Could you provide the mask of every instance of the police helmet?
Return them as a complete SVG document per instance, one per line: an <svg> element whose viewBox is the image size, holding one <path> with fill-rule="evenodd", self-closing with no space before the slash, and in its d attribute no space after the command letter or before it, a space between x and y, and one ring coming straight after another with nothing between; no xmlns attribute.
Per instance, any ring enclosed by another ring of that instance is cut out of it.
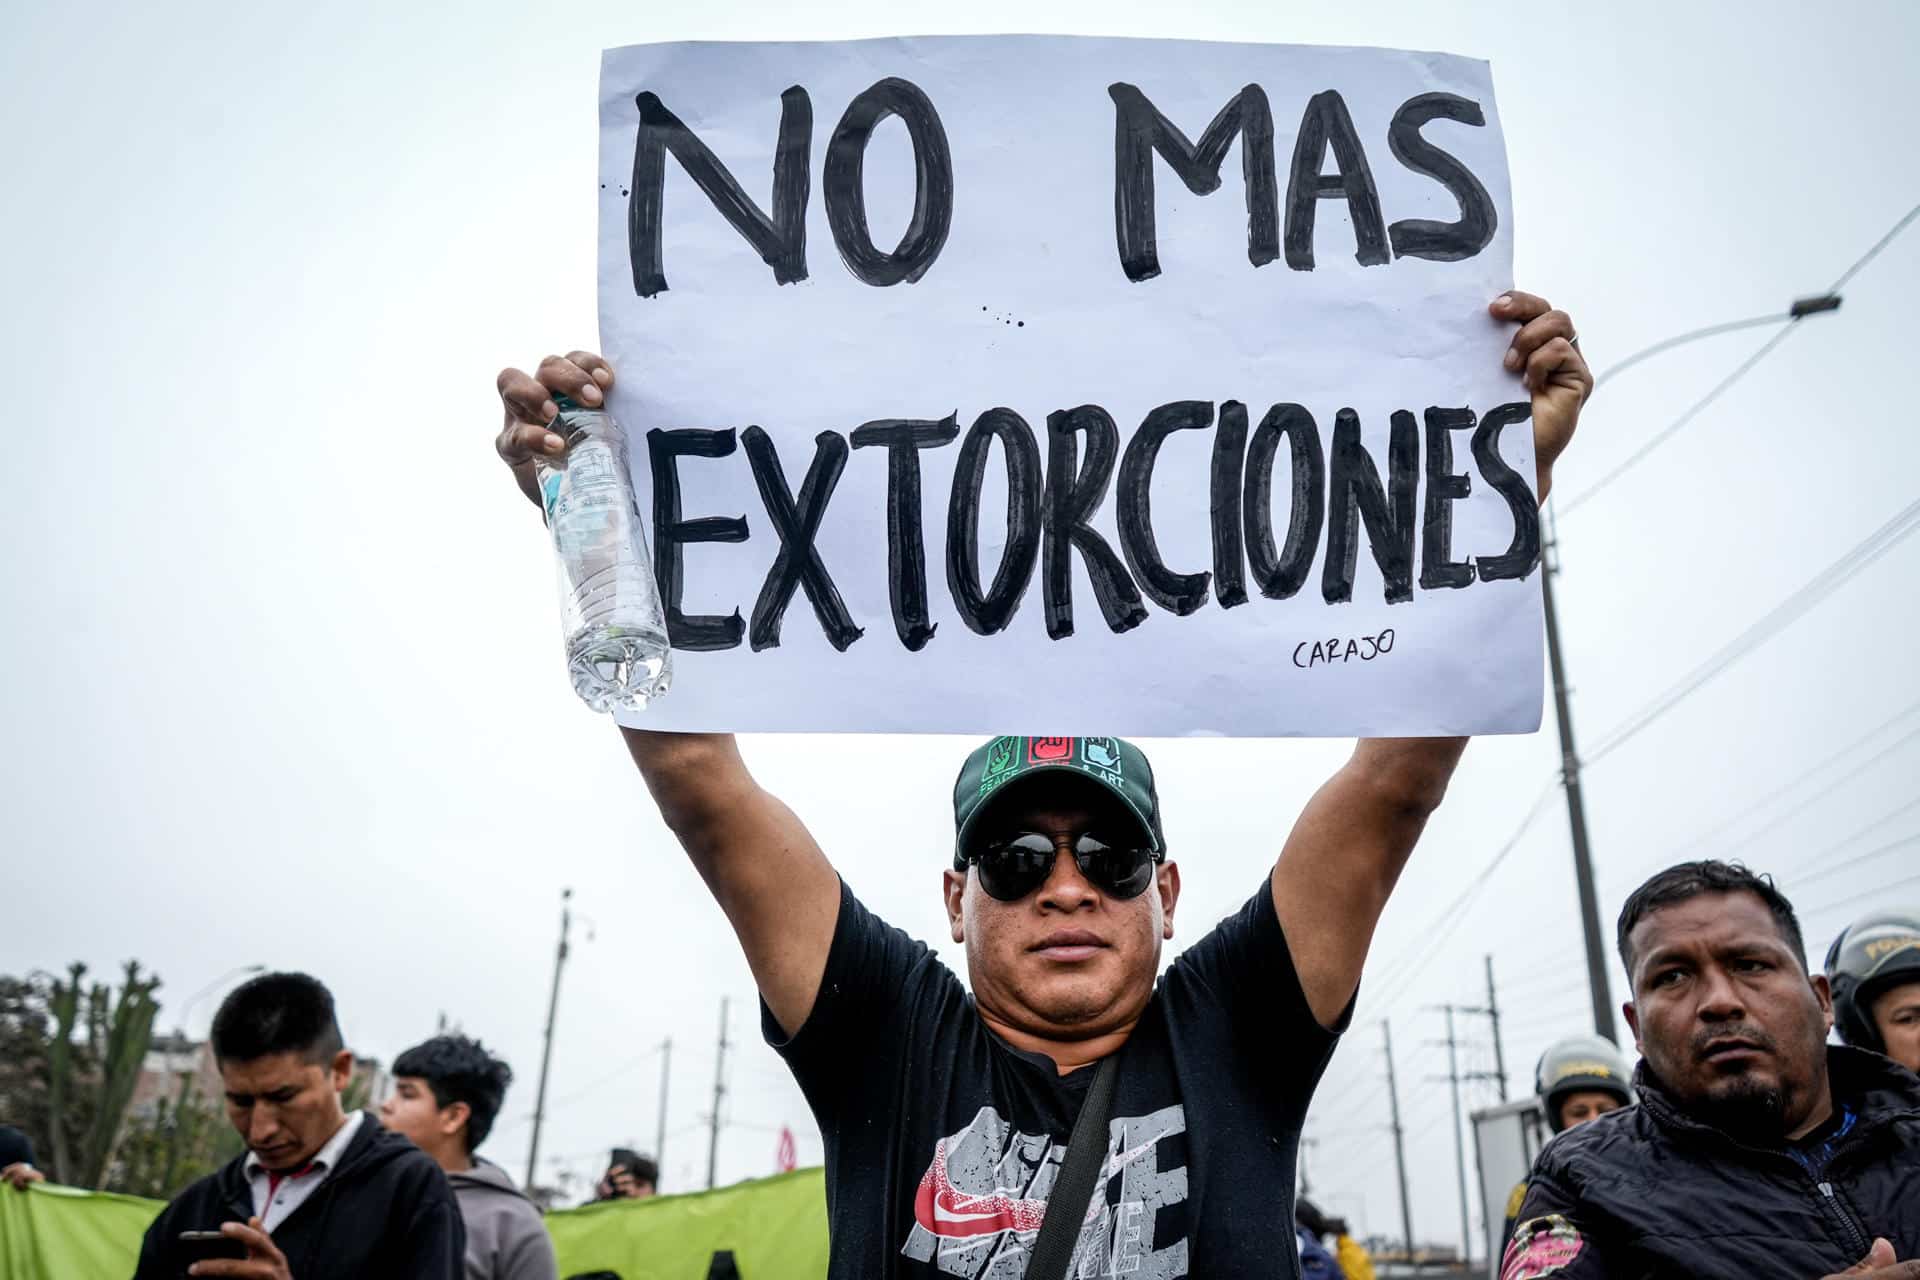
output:
<svg viewBox="0 0 1920 1280"><path fill-rule="evenodd" d="M1832 992L1836 1025L1843 1040L1849 1045L1884 1053L1886 1046L1872 1015L1874 998L1890 987L1908 982L1920 982L1920 910L1890 910L1869 914L1850 925L1835 939L1826 958L1825 969Z"/></svg>
<svg viewBox="0 0 1920 1280"><path fill-rule="evenodd" d="M1616 1097L1622 1106L1632 1105L1631 1070L1626 1059L1613 1044L1597 1036L1567 1038L1552 1045L1543 1053L1536 1070L1536 1090L1544 1105L1550 1126L1557 1134L1563 1127L1560 1117L1561 1104L1569 1094L1586 1091L1606 1092Z"/></svg>

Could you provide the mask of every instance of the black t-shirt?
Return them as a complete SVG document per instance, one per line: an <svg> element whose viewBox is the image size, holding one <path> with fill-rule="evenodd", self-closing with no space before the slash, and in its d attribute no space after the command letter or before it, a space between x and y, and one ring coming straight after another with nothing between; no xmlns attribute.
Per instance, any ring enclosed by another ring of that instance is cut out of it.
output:
<svg viewBox="0 0 1920 1280"><path fill-rule="evenodd" d="M764 1032L791 1067L824 1133L832 1278L1018 1280L1094 1066L1059 1077L1051 1060L1011 1048L985 1027L961 981L923 944L874 917L846 887L822 984L807 1023L788 1041L763 1005ZM1338 1038L1316 1021L1301 989L1265 881L1249 902L1171 964L1120 1054L1103 1186L1097 1190L1069 1272L1077 1280L1299 1276L1292 1209L1297 1140L1311 1094Z"/></svg>

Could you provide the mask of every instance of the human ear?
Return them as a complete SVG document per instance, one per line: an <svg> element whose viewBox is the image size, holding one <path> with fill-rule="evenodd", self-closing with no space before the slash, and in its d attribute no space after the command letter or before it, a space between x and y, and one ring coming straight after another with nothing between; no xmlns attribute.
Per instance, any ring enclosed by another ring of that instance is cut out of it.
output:
<svg viewBox="0 0 1920 1280"><path fill-rule="evenodd" d="M943 872L943 895L949 919L951 938L956 943L964 943L964 899L968 878L966 873L949 869Z"/></svg>

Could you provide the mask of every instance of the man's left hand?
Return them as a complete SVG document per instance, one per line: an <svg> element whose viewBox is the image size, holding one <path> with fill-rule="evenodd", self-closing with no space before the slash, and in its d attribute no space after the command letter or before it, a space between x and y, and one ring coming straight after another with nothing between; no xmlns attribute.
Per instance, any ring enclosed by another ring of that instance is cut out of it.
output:
<svg viewBox="0 0 1920 1280"><path fill-rule="evenodd" d="M1545 299L1514 290L1493 300L1488 311L1497 319L1520 324L1504 360L1507 370L1520 374L1531 395L1537 474L1536 496L1543 504L1551 487L1552 466L1571 441L1581 410L1595 385L1590 370L1576 345L1577 333L1567 312L1553 309Z"/></svg>
<svg viewBox="0 0 1920 1280"><path fill-rule="evenodd" d="M198 1262L189 1267L189 1275L196 1276L237 1277L241 1280L292 1280L286 1257L274 1244L262 1225L260 1217L253 1217L244 1225L237 1222L225 1222L220 1229L222 1233L245 1244L249 1253L246 1260L211 1260Z"/></svg>
<svg viewBox="0 0 1920 1280"><path fill-rule="evenodd" d="M44 1181L44 1175L30 1164L19 1162L0 1169L0 1181L9 1184L18 1190L24 1190L29 1183Z"/></svg>

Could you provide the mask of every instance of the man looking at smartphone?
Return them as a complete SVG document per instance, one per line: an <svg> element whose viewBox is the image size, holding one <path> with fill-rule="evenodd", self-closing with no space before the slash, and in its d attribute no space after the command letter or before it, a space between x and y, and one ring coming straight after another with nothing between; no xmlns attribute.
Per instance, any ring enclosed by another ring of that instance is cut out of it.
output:
<svg viewBox="0 0 1920 1280"><path fill-rule="evenodd" d="M215 1017L210 1038L224 1087L227 1116L248 1147L242 1155L188 1187L163 1210L145 1236L134 1280L175 1280L180 1275L241 1277L253 1280L462 1280L465 1233L453 1193L440 1167L405 1138L385 1131L371 1114L344 1112L340 1098L352 1075L353 1056L344 1046L330 992L304 973L269 973L245 983L226 998ZM224 1242L195 1238L216 1231Z"/></svg>

